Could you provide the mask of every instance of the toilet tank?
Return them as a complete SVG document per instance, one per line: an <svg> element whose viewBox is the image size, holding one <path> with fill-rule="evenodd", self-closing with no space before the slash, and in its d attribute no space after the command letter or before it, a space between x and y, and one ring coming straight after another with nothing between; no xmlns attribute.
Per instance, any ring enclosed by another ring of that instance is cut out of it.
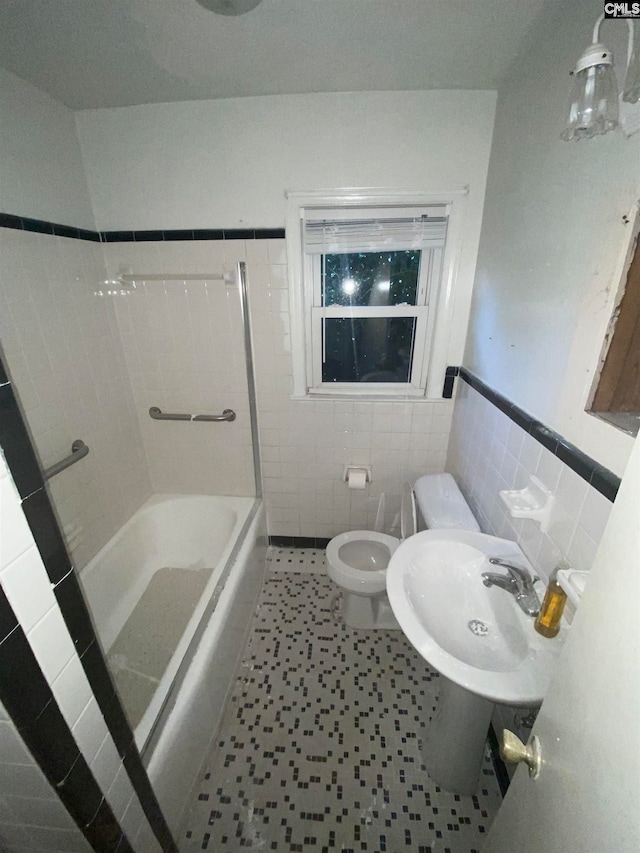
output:
<svg viewBox="0 0 640 853"><path fill-rule="evenodd" d="M466 501L452 475L448 473L433 475L426 475L419 478L414 485L417 504L424 521L428 529L461 529L480 532L480 528Z"/></svg>

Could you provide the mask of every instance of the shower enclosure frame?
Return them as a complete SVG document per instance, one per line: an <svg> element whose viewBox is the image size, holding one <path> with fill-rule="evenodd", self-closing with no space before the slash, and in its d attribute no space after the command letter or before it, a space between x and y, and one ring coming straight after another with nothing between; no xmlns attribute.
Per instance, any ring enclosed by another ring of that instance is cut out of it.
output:
<svg viewBox="0 0 640 853"><path fill-rule="evenodd" d="M247 382L255 489L255 499L230 553L220 577L181 662L176 675L159 710L156 719L144 741L139 747L143 763L148 766L155 749L161 739L164 728L178 697L191 663L200 644L248 533L262 504L262 485L260 455L258 435L257 401L248 297L246 262L240 261L236 263L235 274L239 295L242 321L246 376Z"/></svg>

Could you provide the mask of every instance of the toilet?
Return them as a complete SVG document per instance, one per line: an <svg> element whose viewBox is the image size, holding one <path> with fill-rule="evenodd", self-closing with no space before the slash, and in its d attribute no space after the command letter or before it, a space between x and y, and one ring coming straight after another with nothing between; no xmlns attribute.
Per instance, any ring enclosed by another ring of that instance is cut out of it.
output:
<svg viewBox="0 0 640 853"><path fill-rule="evenodd" d="M422 529L452 528L479 531L477 522L451 474L443 474L421 476L412 487L408 482L403 486L400 520L401 539L380 532L357 530L343 533L331 539L326 548L327 570L330 578L341 588L343 599L343 620L349 627L367 629L399 629L398 624L389 604L386 592L386 570L392 555L402 540Z"/></svg>

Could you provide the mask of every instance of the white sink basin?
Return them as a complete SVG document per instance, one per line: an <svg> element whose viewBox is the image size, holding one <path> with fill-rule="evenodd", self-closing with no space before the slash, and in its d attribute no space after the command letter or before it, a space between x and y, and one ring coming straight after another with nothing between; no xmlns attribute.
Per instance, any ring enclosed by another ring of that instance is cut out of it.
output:
<svg viewBox="0 0 640 853"><path fill-rule="evenodd" d="M401 544L392 556L387 572L387 588L390 604L403 632L426 661L452 682L490 701L514 705L535 706L542 701L564 638L563 630L555 639L544 638L534 630L534 619L522 612L513 595L497 586L485 587L481 575L485 570L507 575L506 569L489 564L488 557L498 557L533 570L517 543L475 532L451 530L428 530L410 537ZM540 583L538 592L542 597L543 589Z"/></svg>

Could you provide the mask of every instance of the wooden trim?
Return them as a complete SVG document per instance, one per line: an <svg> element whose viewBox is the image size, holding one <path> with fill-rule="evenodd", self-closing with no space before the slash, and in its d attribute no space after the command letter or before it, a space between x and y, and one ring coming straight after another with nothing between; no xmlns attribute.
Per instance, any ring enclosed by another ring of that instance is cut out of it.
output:
<svg viewBox="0 0 640 853"><path fill-rule="evenodd" d="M632 261L628 271L624 294L616 312L611 342L602 369L591 407L593 412L640 412L640 239L636 244Z"/></svg>

